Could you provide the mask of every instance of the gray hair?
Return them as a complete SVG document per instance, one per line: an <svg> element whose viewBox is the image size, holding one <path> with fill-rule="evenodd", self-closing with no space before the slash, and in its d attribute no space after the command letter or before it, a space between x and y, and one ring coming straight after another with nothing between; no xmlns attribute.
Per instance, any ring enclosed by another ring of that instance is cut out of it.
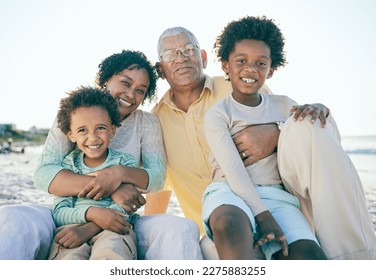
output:
<svg viewBox="0 0 376 280"><path fill-rule="evenodd" d="M197 39L193 33L187 29L183 27L173 27L165 30L160 36L158 41L157 50L158 54L158 58L160 58L161 52L161 44L163 39L167 37L178 35L184 33L186 33L191 40L193 44L197 45L199 48L199 44Z"/></svg>

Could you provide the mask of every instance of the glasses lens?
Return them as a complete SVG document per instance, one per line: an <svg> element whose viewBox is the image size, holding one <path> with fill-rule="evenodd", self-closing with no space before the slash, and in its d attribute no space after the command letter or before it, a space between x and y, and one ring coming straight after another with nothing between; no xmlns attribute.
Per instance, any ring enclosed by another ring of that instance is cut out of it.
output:
<svg viewBox="0 0 376 280"><path fill-rule="evenodd" d="M191 44L189 44L185 46L183 51L182 52L183 55L186 56L191 56L193 55L195 50L195 46Z"/></svg>
<svg viewBox="0 0 376 280"><path fill-rule="evenodd" d="M196 48L196 46L192 44L188 44L184 46L176 49L174 50L171 49L163 51L161 55L161 57L164 61L169 62L170 62L176 59L179 51L184 55L182 56L188 57L194 55L194 52Z"/></svg>
<svg viewBox="0 0 376 280"><path fill-rule="evenodd" d="M172 50L166 50L162 52L161 57L164 61L168 62L173 61L176 57L176 51Z"/></svg>

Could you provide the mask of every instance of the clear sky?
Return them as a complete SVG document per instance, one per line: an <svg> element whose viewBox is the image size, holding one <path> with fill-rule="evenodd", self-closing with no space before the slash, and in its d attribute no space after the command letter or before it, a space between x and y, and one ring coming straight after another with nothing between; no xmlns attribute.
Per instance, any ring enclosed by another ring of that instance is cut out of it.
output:
<svg viewBox="0 0 376 280"><path fill-rule="evenodd" d="M106 57L123 49L142 50L153 63L157 61L156 46L159 35L168 27L183 26L191 30L197 37L202 48L207 50L209 55L209 66L206 72L211 75L222 75L219 64L215 61L212 48L215 38L227 23L245 15L264 15L275 20L286 37L286 53L288 64L277 71L267 83L273 92L290 96L300 104L319 102L328 106L336 120L342 135L376 135L376 91L375 87L376 37L376 0L313 0L309 1L291 0L245 0L217 1L194 0L188 1L152 0L148 1L104 0L60 0L0 0L0 123L14 123L18 129L28 129L32 126L49 129L56 114L60 98L64 97L66 92L79 86L93 84L98 64ZM163 94L167 86L164 81L159 81L159 95Z"/></svg>

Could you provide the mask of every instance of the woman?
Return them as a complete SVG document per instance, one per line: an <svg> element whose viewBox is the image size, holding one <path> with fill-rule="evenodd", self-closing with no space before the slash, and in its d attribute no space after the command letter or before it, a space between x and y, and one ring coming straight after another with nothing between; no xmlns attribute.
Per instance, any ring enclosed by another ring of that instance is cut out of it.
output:
<svg viewBox="0 0 376 280"><path fill-rule="evenodd" d="M122 122L113 139L110 147L121 152L125 151L134 157L140 168L117 166L105 169L89 176L76 174L62 168L61 163L63 159L73 148L68 138L59 130L55 121L50 131L43 150L40 162L34 176L35 185L40 189L59 196L85 196L89 198L98 199L110 195L114 201L120 205L127 211L135 211L146 203L142 193L146 191L157 191L161 189L164 182L166 165L161 132L158 120L153 114L136 109L145 101L151 101L156 98L156 88L157 74L143 53L135 51L122 51L103 60L99 67L95 84L102 88L106 88L117 100ZM134 228L138 239L139 259L202 259L199 244L199 231L197 225L192 221L174 216L166 215L154 215L150 216L142 216L137 222ZM50 212L46 215L46 207L31 206L32 209L23 209L29 206L14 206L0 209L0 220L4 219L4 223L13 225L7 226L6 236L1 234L0 244L5 246L0 253L0 259L13 259L46 258L54 227ZM13 243L10 238L17 235L19 231L26 235L29 243L24 243L22 238ZM173 238L175 244L169 244Z"/></svg>

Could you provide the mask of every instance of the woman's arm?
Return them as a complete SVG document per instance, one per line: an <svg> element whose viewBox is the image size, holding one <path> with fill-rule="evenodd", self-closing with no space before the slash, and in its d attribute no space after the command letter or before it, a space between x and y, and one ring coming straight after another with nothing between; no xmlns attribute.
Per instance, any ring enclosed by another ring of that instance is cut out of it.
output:
<svg viewBox="0 0 376 280"><path fill-rule="evenodd" d="M155 115L151 113L145 112L143 120L143 131L141 147L141 151L143 166L145 170L148 174L149 179L147 189L150 192L156 192L162 189L164 185L166 176L166 157L164 147L162 132L159 120Z"/></svg>
<svg viewBox="0 0 376 280"><path fill-rule="evenodd" d="M58 195L72 196L78 194L76 187L71 185L71 183L76 183L81 176L74 174L70 171L64 170L63 163L64 158L72 151L74 146L71 142L61 131L57 126L57 121L56 118L50 130L42 151L33 179L36 187L46 192ZM59 189L57 186L62 186L64 182L64 188ZM73 177L73 180L69 179Z"/></svg>
<svg viewBox="0 0 376 280"><path fill-rule="evenodd" d="M132 133L133 137L140 137L133 143L132 147L135 148L139 147L139 150L133 152L135 154L140 155L140 164L143 168L139 169L135 168L125 167L123 174L124 174L123 183L119 189L111 195L112 199L124 209L129 212L135 212L140 207L146 203L142 189L146 190L148 192L156 192L163 188L166 174L166 160L162 135L160 124L158 118L151 113L139 111L135 113L134 123L135 129L129 128Z"/></svg>

